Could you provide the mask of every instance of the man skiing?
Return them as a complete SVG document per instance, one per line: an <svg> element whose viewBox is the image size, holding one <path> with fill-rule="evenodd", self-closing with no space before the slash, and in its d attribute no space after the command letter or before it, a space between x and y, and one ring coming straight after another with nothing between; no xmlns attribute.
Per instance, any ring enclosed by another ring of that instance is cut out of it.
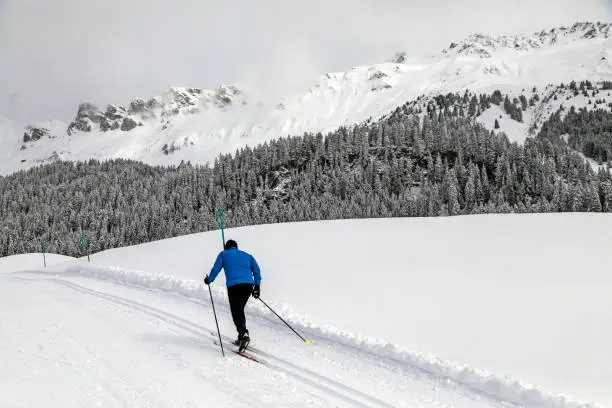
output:
<svg viewBox="0 0 612 408"><path fill-rule="evenodd" d="M261 278L260 269L254 257L246 252L239 250L236 242L230 239L226 243L223 251L219 253L209 275L205 276L204 283L208 285L213 282L221 270L224 269L226 279L226 283L232 318L238 332L238 339L233 343L239 346L239 352L244 351L250 342L249 333L246 327L246 320L244 309L248 300L251 295L255 298L259 298Z"/></svg>

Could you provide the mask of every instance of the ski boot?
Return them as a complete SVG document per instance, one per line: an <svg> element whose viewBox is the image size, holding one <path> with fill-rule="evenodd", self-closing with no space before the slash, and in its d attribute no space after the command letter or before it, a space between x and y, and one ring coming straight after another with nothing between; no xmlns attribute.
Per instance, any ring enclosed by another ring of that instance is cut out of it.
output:
<svg viewBox="0 0 612 408"><path fill-rule="evenodd" d="M243 352L247 347L250 341L249 335L247 331L246 333L240 334L237 339L236 344L239 348L238 352Z"/></svg>

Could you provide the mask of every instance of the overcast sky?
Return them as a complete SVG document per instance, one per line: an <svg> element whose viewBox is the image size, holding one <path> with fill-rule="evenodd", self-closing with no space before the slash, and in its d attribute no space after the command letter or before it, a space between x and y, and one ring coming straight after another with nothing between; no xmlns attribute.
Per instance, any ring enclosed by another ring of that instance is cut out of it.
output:
<svg viewBox="0 0 612 408"><path fill-rule="evenodd" d="M497 34L530 33L546 28L585 20L612 21L611 0L258 0L0 0L0 114L23 123L54 118L71 121L80 102L87 101L103 106L109 103L126 104L135 97L148 98L159 94L170 86L188 86L212 88L224 83L245 83L262 98L278 98L280 94L306 87L321 73L346 70L356 65L387 61L395 51L404 50L416 55L437 53L452 41L457 41L474 32Z"/></svg>

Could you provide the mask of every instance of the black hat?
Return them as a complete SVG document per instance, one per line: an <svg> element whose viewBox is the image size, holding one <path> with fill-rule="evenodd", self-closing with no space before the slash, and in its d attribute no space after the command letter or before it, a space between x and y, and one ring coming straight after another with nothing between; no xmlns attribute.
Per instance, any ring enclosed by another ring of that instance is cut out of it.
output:
<svg viewBox="0 0 612 408"><path fill-rule="evenodd" d="M231 248L237 248L238 246L236 242L236 241L229 239L225 244L225 245L224 249L227 250Z"/></svg>

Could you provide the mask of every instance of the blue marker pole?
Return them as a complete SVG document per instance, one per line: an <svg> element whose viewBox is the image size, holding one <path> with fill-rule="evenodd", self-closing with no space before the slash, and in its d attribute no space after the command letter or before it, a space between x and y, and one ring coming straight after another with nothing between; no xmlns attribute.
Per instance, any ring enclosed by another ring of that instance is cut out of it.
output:
<svg viewBox="0 0 612 408"><path fill-rule="evenodd" d="M82 234L81 235L83 248L86 252L87 251L88 262L90 262L89 248L85 231L81 229Z"/></svg>

